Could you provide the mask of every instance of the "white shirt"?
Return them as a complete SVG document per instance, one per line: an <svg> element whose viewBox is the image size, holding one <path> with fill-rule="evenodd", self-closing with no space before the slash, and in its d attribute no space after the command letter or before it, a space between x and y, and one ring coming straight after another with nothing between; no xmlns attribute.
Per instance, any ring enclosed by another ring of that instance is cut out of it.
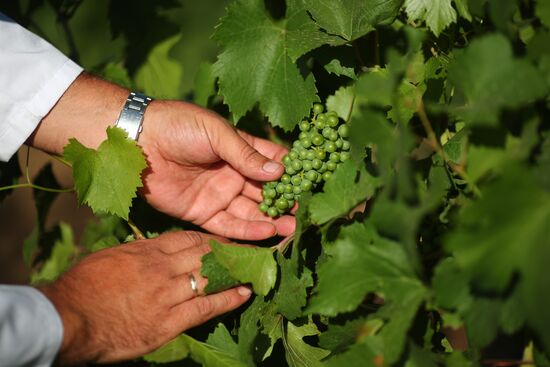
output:
<svg viewBox="0 0 550 367"><path fill-rule="evenodd" d="M83 70L76 64L47 42L18 25L4 15L0 13L0 161L7 161L20 147L35 129L40 121L51 109L69 86Z"/></svg>
<svg viewBox="0 0 550 367"><path fill-rule="evenodd" d="M82 68L69 59L47 42L26 30L0 13L0 161L7 161L19 148L35 129L41 120L51 109L69 86L81 72ZM60 317L52 304L42 293L31 287L0 285L0 366L48 366L52 364L62 342L63 328Z"/></svg>

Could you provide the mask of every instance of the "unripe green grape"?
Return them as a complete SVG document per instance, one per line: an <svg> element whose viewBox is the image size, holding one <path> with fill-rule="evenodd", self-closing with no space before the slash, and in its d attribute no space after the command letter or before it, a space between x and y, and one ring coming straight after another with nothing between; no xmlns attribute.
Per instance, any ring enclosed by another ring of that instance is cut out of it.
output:
<svg viewBox="0 0 550 367"><path fill-rule="evenodd" d="M323 176L322 174L318 174L316 179L315 182L317 184L318 184L323 181Z"/></svg>
<svg viewBox="0 0 550 367"><path fill-rule="evenodd" d="M283 196L286 200L289 200L294 198L294 193L284 193Z"/></svg>
<svg viewBox="0 0 550 367"><path fill-rule="evenodd" d="M325 114L321 114L316 117L315 122L319 122L326 123L327 120L327 116L323 115Z"/></svg>
<svg viewBox="0 0 550 367"><path fill-rule="evenodd" d="M268 211L269 207L265 202L263 202L259 204L259 209L262 213L266 213Z"/></svg>
<svg viewBox="0 0 550 367"><path fill-rule="evenodd" d="M289 184L291 181L291 177L290 175L285 173L281 176L280 181L285 184Z"/></svg>
<svg viewBox="0 0 550 367"><path fill-rule="evenodd" d="M304 171L310 171L312 168L312 162L308 160L304 160L303 162L302 160L302 167Z"/></svg>
<svg viewBox="0 0 550 367"><path fill-rule="evenodd" d="M311 150L308 150L306 155L306 159L313 161L316 157L315 151Z"/></svg>
<svg viewBox="0 0 550 367"><path fill-rule="evenodd" d="M284 194L285 193L292 193L293 185L289 183L290 184L285 184Z"/></svg>
<svg viewBox="0 0 550 367"><path fill-rule="evenodd" d="M312 168L316 170L318 170L320 169L322 165L322 161L320 159L316 159L316 158L312 160Z"/></svg>
<svg viewBox="0 0 550 367"><path fill-rule="evenodd" d="M330 110L332 111L327 111L326 113L327 117L331 117L332 116L338 118L338 113L335 111L334 111Z"/></svg>
<svg viewBox="0 0 550 367"><path fill-rule="evenodd" d="M319 175L316 171L311 170L306 173L305 177L312 182L315 182L317 179Z"/></svg>
<svg viewBox="0 0 550 367"><path fill-rule="evenodd" d="M343 146L343 140L341 139L339 139L335 141L335 144L338 149L341 149Z"/></svg>
<svg viewBox="0 0 550 367"><path fill-rule="evenodd" d="M291 161L297 159L298 157L298 152L297 152L293 150L292 150L288 153L288 157L289 157ZM290 165L290 162L289 163Z"/></svg>
<svg viewBox="0 0 550 367"><path fill-rule="evenodd" d="M326 127L326 119L317 119L314 124L317 129L320 130L321 130ZM321 117L320 115L319 117Z"/></svg>
<svg viewBox="0 0 550 367"><path fill-rule="evenodd" d="M297 175L295 175L291 177L291 181L292 185L296 186L300 185L300 184L302 180L301 176Z"/></svg>
<svg viewBox="0 0 550 367"><path fill-rule="evenodd" d="M331 161L337 163L340 161L340 153L336 152L332 152L334 153L331 153L329 158L330 160Z"/></svg>
<svg viewBox="0 0 550 367"><path fill-rule="evenodd" d="M340 136L344 138L348 137L349 132L348 125L344 124L342 124L338 129L338 133Z"/></svg>
<svg viewBox="0 0 550 367"><path fill-rule="evenodd" d="M292 160L289 155L290 154L285 154L287 155L283 156L282 162L285 166L289 164Z"/></svg>
<svg viewBox="0 0 550 367"><path fill-rule="evenodd" d="M326 152L331 153L335 152L337 148L334 142L330 141L327 142L326 141L324 146L326 151Z"/></svg>
<svg viewBox="0 0 550 367"><path fill-rule="evenodd" d="M328 171L334 171L337 167L337 163L333 161L328 161L330 162L326 162L326 166Z"/></svg>
<svg viewBox="0 0 550 367"><path fill-rule="evenodd" d="M309 148L312 144L312 143L311 139L307 138L305 138L300 140L301 144L304 148Z"/></svg>
<svg viewBox="0 0 550 367"><path fill-rule="evenodd" d="M311 135L307 132L302 131L301 133L300 131L299 138L300 139L304 139L309 137Z"/></svg>
<svg viewBox="0 0 550 367"><path fill-rule="evenodd" d="M301 121L299 125L299 129L302 131L308 131L310 127L310 125L309 121L303 120L305 121Z"/></svg>
<svg viewBox="0 0 550 367"><path fill-rule="evenodd" d="M278 210L274 207L269 207L267 211L268 216L271 217L275 217L279 215L279 214Z"/></svg>
<svg viewBox="0 0 550 367"><path fill-rule="evenodd" d="M324 139L322 135L317 133L311 139L311 140L313 144L318 146L324 143Z"/></svg>
<svg viewBox="0 0 550 367"><path fill-rule="evenodd" d="M293 160L291 163L291 168L295 170L296 171L298 171L302 169L302 163L301 161L297 159L298 160Z"/></svg>
<svg viewBox="0 0 550 367"><path fill-rule="evenodd" d="M301 194L302 190L301 190L300 186L294 186L293 189L293 193L295 196Z"/></svg>
<svg viewBox="0 0 550 367"><path fill-rule="evenodd" d="M276 190L273 188L268 188L266 191L266 198L275 198L277 194Z"/></svg>
<svg viewBox="0 0 550 367"><path fill-rule="evenodd" d="M302 148L303 148L302 144L300 140L297 140L293 142L293 149L297 151L298 151Z"/></svg>
<svg viewBox="0 0 550 367"><path fill-rule="evenodd" d="M287 199L288 207L289 209L293 208L295 204L295 200L291 199L289 199L288 201Z"/></svg>
<svg viewBox="0 0 550 367"><path fill-rule="evenodd" d="M311 190L312 186L312 182L310 180L306 179L302 180L302 181L300 185L301 190L302 188L302 192L306 192Z"/></svg>
<svg viewBox="0 0 550 367"><path fill-rule="evenodd" d="M344 162L350 159L350 154L351 153L344 151L340 153L340 161L343 162Z"/></svg>
<svg viewBox="0 0 550 367"><path fill-rule="evenodd" d="M326 157L326 151L323 149L318 149L316 152L316 157L321 160L324 160Z"/></svg>
<svg viewBox="0 0 550 367"><path fill-rule="evenodd" d="M304 150L299 152L299 158L297 158L301 160L306 159L307 155L308 150L307 152L307 150Z"/></svg>
<svg viewBox="0 0 550 367"><path fill-rule="evenodd" d="M331 171L327 171L323 173L323 180L325 181L329 180L332 175L332 172Z"/></svg>
<svg viewBox="0 0 550 367"><path fill-rule="evenodd" d="M350 149L350 142L346 140L343 140L342 149L346 151Z"/></svg>
<svg viewBox="0 0 550 367"><path fill-rule="evenodd" d="M296 169L295 171L291 166L286 166L285 168L285 172L290 175L292 176L293 175L296 173Z"/></svg>
<svg viewBox="0 0 550 367"><path fill-rule="evenodd" d="M316 170L320 173L323 173L328 170L327 165L327 163L323 162L320 168Z"/></svg>
<svg viewBox="0 0 550 367"><path fill-rule="evenodd" d="M279 198L275 203L275 207L278 209L286 209L288 204L286 199L282 198Z"/></svg>
<svg viewBox="0 0 550 367"><path fill-rule="evenodd" d="M283 193L285 189L285 184L281 182L282 183L278 183L276 187L276 192L279 193Z"/></svg>
<svg viewBox="0 0 550 367"><path fill-rule="evenodd" d="M337 141L339 137L338 133L335 131L336 132L332 132L329 136L328 139L332 141Z"/></svg>
<svg viewBox="0 0 550 367"><path fill-rule="evenodd" d="M270 206L273 204L273 199L271 198L265 198L263 202L267 205Z"/></svg>
<svg viewBox="0 0 550 367"><path fill-rule="evenodd" d="M316 116L324 111L324 108L322 104L316 103L313 106L313 112Z"/></svg>
<svg viewBox="0 0 550 367"><path fill-rule="evenodd" d="M329 115L327 119L327 125L333 127L337 126L339 122L338 117L333 115Z"/></svg>
<svg viewBox="0 0 550 367"><path fill-rule="evenodd" d="M326 138L328 138L333 131L336 131L330 127L324 127L322 131L322 135Z"/></svg>

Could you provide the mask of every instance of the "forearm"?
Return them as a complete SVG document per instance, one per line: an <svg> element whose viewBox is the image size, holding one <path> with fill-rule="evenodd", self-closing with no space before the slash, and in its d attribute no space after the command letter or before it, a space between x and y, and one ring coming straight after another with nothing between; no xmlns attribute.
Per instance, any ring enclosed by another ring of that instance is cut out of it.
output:
<svg viewBox="0 0 550 367"><path fill-rule="evenodd" d="M74 137L86 146L96 148L106 137L106 127L114 125L127 98L129 91L123 88L85 73L82 73L70 86L56 104L42 120L27 142L34 147L53 154L61 154L64 146L68 143L69 139Z"/></svg>

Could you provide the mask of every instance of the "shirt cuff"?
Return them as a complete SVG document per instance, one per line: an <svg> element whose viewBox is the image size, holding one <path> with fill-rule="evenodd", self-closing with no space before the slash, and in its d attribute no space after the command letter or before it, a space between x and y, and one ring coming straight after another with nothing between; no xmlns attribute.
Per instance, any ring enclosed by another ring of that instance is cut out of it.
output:
<svg viewBox="0 0 550 367"><path fill-rule="evenodd" d="M53 107L83 70L82 68L71 60L67 59L48 81L41 88L29 102L24 105L18 104L14 104L8 113L6 119L10 123L0 135L0 161L8 161L12 156L34 131L42 119Z"/></svg>
<svg viewBox="0 0 550 367"><path fill-rule="evenodd" d="M14 286L0 285L0 366L36 366L41 367L51 366L57 355L63 339L63 325L61 319L54 306L45 295L36 289L28 286Z"/></svg>

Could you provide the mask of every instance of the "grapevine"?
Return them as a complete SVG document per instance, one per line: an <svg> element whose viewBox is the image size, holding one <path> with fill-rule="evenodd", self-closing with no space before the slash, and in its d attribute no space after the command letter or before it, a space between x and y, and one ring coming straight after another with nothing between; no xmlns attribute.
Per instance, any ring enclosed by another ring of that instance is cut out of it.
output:
<svg viewBox="0 0 550 367"><path fill-rule="evenodd" d="M278 181L269 182L264 184L262 192L263 201L259 205L259 210L271 217L275 217L291 210L300 198L302 193L309 192L316 189L331 178L332 174L341 163L347 161L350 157L350 143L347 139L349 133L347 124L339 119L337 112L333 111L324 112L323 104L315 103L312 110L312 116L310 120L304 120L299 123L299 139L292 142L292 149L282 159L285 168L285 172Z"/></svg>

